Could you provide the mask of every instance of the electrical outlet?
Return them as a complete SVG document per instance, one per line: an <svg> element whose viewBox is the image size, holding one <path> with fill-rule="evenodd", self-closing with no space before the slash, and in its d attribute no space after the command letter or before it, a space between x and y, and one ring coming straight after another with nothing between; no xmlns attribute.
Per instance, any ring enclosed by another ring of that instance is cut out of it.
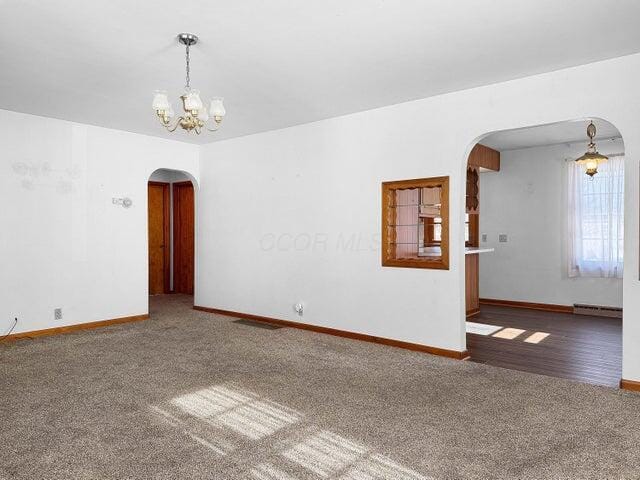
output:
<svg viewBox="0 0 640 480"><path fill-rule="evenodd" d="M482 235L482 242L485 243L487 242L487 235L488 234L484 233Z"/></svg>
<svg viewBox="0 0 640 480"><path fill-rule="evenodd" d="M55 308L54 311L54 319L57 320L62 320L62 309L60 308Z"/></svg>
<svg viewBox="0 0 640 480"><path fill-rule="evenodd" d="M507 243L508 239L507 234L499 234L499 242L502 243Z"/></svg>

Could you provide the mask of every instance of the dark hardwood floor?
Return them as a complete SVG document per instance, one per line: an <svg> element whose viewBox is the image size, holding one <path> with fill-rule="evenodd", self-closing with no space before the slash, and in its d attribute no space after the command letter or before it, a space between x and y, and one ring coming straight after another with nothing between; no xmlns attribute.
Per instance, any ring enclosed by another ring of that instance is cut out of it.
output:
<svg viewBox="0 0 640 480"><path fill-rule="evenodd" d="M481 313L467 320L475 322L525 330L522 334L512 340L467 333L467 348L470 353L470 360L506 368L564 378L617 388L621 377L622 361L622 323L620 319L578 315L497 306L481 305ZM523 341L536 331L550 334L538 344L528 343Z"/></svg>

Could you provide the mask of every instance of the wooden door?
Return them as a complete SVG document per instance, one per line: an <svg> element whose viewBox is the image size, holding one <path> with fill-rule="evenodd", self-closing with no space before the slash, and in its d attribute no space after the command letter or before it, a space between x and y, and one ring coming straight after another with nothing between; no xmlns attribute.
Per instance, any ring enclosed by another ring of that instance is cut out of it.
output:
<svg viewBox="0 0 640 480"><path fill-rule="evenodd" d="M149 244L148 248L149 262L149 295L169 293L169 269L170 265L169 252L170 243L169 232L169 209L170 205L169 194L169 183L149 182L148 187L148 238Z"/></svg>
<svg viewBox="0 0 640 480"><path fill-rule="evenodd" d="M194 191L192 183L188 181L173 184L173 215L174 249L174 292L179 293L190 294L194 294L194 240L195 236L194 225Z"/></svg>

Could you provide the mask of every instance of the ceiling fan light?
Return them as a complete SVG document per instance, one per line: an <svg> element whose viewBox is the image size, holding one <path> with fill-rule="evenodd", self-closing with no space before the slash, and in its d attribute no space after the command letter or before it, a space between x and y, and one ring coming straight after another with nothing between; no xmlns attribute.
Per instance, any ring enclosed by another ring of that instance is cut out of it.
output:
<svg viewBox="0 0 640 480"><path fill-rule="evenodd" d="M156 90L153 97L152 108L156 111L167 111L170 109L170 105L166 91L160 90Z"/></svg>
<svg viewBox="0 0 640 480"><path fill-rule="evenodd" d="M210 107L209 114L213 117L217 117L221 118L226 115L226 111L223 102L224 99L221 97L214 97L210 103Z"/></svg>

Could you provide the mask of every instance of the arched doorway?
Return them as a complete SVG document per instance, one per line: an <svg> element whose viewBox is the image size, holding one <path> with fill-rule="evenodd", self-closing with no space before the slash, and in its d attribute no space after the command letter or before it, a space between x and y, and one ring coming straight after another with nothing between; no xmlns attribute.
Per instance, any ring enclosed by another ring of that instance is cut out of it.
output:
<svg viewBox="0 0 640 480"><path fill-rule="evenodd" d="M149 295L158 295L175 293L193 296L195 287L195 260L196 256L195 241L195 209L196 183L192 176L185 172L169 169L158 169L151 174L148 181L148 250L149 272Z"/></svg>
<svg viewBox="0 0 640 480"><path fill-rule="evenodd" d="M622 250L624 215L624 143L618 130L609 122L593 118L599 132L595 139L599 151L610 157L593 180L585 175L584 168L574 162L587 148L586 128L591 118L496 132L484 135L470 148L471 154L465 160L467 186L463 203L466 235L465 265L465 317L466 344L471 360L508 368L610 386L618 386L622 366ZM612 269L598 265L601 250L613 251ZM572 249L584 247L594 251L580 256Z"/></svg>

